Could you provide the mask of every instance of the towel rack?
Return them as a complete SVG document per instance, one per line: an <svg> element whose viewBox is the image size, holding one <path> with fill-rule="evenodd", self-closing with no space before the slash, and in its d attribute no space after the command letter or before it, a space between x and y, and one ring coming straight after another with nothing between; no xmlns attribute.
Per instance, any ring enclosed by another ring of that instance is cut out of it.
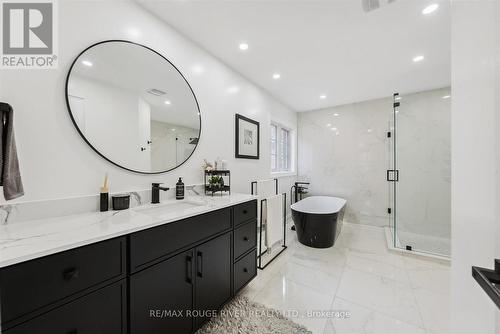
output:
<svg viewBox="0 0 500 334"><path fill-rule="evenodd" d="M481 287L496 305L500 310L500 287L499 289L500 281L500 259L495 259L495 269L493 270L472 266L472 275Z"/></svg>
<svg viewBox="0 0 500 334"><path fill-rule="evenodd" d="M267 208L267 198L260 200L260 216L259 239L259 247L257 259L258 259L258 269L263 270L273 261L281 254L287 249L286 242L286 202L287 194L282 192L283 200L283 244L281 245L282 249L264 265L262 265L262 257L268 250L262 251L262 238L263 226L262 222L263 216L263 206L265 202ZM275 191L277 196L279 193L279 182L277 178L275 178ZM253 181L251 184L251 194L255 196L254 189L254 185L257 186L257 181Z"/></svg>
<svg viewBox="0 0 500 334"><path fill-rule="evenodd" d="M276 195L277 195L279 191L279 188L278 179L276 178L272 180L276 181L275 182L275 189ZM254 195L255 195L254 191L254 185L257 186L257 181L253 181L252 183L251 181L251 194ZM255 189L257 190L259 189ZM255 187L256 188L258 187Z"/></svg>

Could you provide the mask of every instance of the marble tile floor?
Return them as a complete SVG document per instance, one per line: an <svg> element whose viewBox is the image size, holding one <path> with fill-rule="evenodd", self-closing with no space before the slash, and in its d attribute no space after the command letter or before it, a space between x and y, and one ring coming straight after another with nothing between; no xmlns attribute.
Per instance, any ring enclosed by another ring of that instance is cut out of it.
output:
<svg viewBox="0 0 500 334"><path fill-rule="evenodd" d="M263 271L259 271L257 278L240 292L251 299L273 308L283 311L295 321L304 325L315 334L449 334L449 280L450 268L448 264L416 257L410 255L390 252L387 248L383 228L351 224L344 224L344 228L335 246L329 249L313 249L300 244L296 239L295 232L289 231L288 249L275 260ZM316 311L312 316L306 311Z"/></svg>

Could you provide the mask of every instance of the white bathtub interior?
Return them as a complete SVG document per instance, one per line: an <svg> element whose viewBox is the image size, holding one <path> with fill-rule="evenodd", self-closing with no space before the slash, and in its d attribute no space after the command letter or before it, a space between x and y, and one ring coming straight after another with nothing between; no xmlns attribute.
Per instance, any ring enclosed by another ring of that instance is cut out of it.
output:
<svg viewBox="0 0 500 334"><path fill-rule="evenodd" d="M295 203L291 206L292 210L306 213L317 214L332 214L337 213L346 205L346 200L341 198L328 196L311 196L303 199Z"/></svg>

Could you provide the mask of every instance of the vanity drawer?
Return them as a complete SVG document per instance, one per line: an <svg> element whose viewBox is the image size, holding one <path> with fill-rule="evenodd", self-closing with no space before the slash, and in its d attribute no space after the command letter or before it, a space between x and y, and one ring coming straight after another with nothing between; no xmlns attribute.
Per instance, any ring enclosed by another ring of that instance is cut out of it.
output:
<svg viewBox="0 0 500 334"><path fill-rule="evenodd" d="M257 231L257 224L256 220L251 222L243 225L234 230L234 259L236 259L246 252L252 248L256 247Z"/></svg>
<svg viewBox="0 0 500 334"><path fill-rule="evenodd" d="M131 271L135 272L154 261L182 249L211 236L231 228L231 219L230 208L226 208L221 210L211 212L179 221L152 228L147 230L135 233L130 236L130 255Z"/></svg>
<svg viewBox="0 0 500 334"><path fill-rule="evenodd" d="M253 201L246 202L238 205L234 207L234 225L236 226L240 224L248 221L252 219L256 219L257 217L257 201L255 200L251 200Z"/></svg>
<svg viewBox="0 0 500 334"><path fill-rule="evenodd" d="M125 279L121 281L85 296L39 316L9 330L5 331L5 334L112 334L126 334L126 286Z"/></svg>
<svg viewBox="0 0 500 334"><path fill-rule="evenodd" d="M257 274L257 250L254 250L234 264L234 292L235 294L243 287L253 279Z"/></svg>
<svg viewBox="0 0 500 334"><path fill-rule="evenodd" d="M125 277L126 253L126 239L123 237L105 241L37 259L8 267L0 270L0 281L1 319L4 324L21 316L105 281Z"/></svg>

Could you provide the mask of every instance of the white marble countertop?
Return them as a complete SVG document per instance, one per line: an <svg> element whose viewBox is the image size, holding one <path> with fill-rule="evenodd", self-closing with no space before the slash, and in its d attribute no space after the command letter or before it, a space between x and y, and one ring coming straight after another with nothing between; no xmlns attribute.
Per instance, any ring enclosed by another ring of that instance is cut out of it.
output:
<svg viewBox="0 0 500 334"><path fill-rule="evenodd" d="M98 212L28 221L0 226L0 268L97 242L128 234L142 230L176 221L255 199L255 196L235 193L230 195L218 196L191 196L182 201L167 200L155 205L148 204L121 211Z"/></svg>

